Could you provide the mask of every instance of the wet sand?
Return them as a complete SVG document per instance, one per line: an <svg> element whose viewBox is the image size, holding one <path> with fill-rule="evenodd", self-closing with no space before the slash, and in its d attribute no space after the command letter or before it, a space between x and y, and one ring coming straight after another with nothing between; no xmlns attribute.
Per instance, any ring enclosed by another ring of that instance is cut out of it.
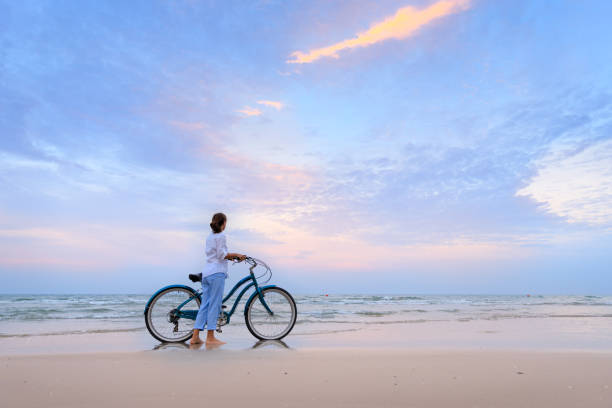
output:
<svg viewBox="0 0 612 408"><path fill-rule="evenodd" d="M195 350L170 348L160 351L4 356L0 357L0 389L5 407L106 407L110 406L143 407L187 406L192 404L212 406L289 407L607 407L612 406L612 352L547 352L541 351L389 349L383 350L354 348L294 350L274 347L243 351L218 349L210 350L203 347Z"/></svg>
<svg viewBox="0 0 612 408"><path fill-rule="evenodd" d="M291 348L302 350L313 348L327 348L342 349L347 347L369 349L387 348L402 349L526 350L547 351L578 351L587 350L605 352L612 352L612 327L608 318L588 319L562 318L548 319L530 318L524 319L477 320L464 322L456 321L435 321L414 323L351 325L310 324L306 327L298 324L284 342ZM36 327L38 332L8 326L7 322L0 322L0 355L141 351L152 350L159 346L159 342L149 335L144 327L136 330L71 334L43 334L58 329L49 322L43 327ZM257 346L257 341L248 331L243 323L225 328L219 337L229 343L223 347L228 350L245 350ZM71 330L77 331L84 327L81 321L67 321ZM18 336L3 336L2 332L19 332Z"/></svg>

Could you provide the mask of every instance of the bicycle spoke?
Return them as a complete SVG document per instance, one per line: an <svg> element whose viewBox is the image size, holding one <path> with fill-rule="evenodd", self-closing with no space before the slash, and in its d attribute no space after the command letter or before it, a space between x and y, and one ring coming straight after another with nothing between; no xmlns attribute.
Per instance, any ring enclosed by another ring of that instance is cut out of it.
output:
<svg viewBox="0 0 612 408"><path fill-rule="evenodd" d="M191 334L194 321L190 319L178 318L175 312L176 308L189 299L193 295L190 291L180 288L176 288L164 292L154 299L150 307L148 316L149 326L161 340L170 342L183 341L187 339ZM193 299L181 307L181 311L199 310L199 301Z"/></svg>
<svg viewBox="0 0 612 408"><path fill-rule="evenodd" d="M261 302L258 296L255 298L249 307L248 316L249 323L251 327L261 338L270 339L281 338L290 331L295 320L296 311L294 302L290 298L284 291L272 288L264 291L264 299L268 307L272 311L272 315Z"/></svg>

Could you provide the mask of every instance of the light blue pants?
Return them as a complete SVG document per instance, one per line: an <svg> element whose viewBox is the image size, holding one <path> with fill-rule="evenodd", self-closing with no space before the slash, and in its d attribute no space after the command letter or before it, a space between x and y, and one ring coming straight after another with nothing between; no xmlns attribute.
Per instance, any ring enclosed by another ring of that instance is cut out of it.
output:
<svg viewBox="0 0 612 408"><path fill-rule="evenodd" d="M226 275L224 273L220 272L202 278L202 302L195 321L194 329L203 330L206 324L208 330L214 330L216 329L218 317L221 310L222 301Z"/></svg>

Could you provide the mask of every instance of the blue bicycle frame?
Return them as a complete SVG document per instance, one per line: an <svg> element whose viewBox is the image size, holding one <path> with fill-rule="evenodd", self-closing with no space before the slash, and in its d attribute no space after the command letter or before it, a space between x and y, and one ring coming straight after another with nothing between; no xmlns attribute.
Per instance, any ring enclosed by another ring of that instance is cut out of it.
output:
<svg viewBox="0 0 612 408"><path fill-rule="evenodd" d="M227 295L223 298L222 303L223 304L230 299L233 295L241 286L250 281L241 291L234 302L233 306L229 312L221 312L225 315L227 325L230 321L230 317L235 311L241 298L248 290L254 286L255 290L246 302L244 312L246 315L247 307L255 296L258 296L262 304L270 315L274 314L265 301L262 291L263 289L277 286L275 285L268 285L261 287L258 284L253 271L257 264L256 263L250 267L249 276L244 277L238 282L234 286ZM179 305L175 310L175 314L180 318L195 320L198 312L197 310L180 310L186 305L197 297L201 300L202 291L198 290L194 295ZM221 308L225 308L224 304Z"/></svg>

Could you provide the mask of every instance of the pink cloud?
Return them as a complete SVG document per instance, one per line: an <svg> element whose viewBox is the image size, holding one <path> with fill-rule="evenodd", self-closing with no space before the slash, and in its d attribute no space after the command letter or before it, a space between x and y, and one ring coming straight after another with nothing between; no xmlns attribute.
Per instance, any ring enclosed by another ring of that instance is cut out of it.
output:
<svg viewBox="0 0 612 408"><path fill-rule="evenodd" d="M247 106L239 110L236 111L247 116L258 116L262 114L262 111L256 108L252 108L252 107Z"/></svg>
<svg viewBox="0 0 612 408"><path fill-rule="evenodd" d="M264 100L260 100L256 102L262 105L275 108L277 110L281 110L284 106L283 102L275 101Z"/></svg>
<svg viewBox="0 0 612 408"><path fill-rule="evenodd" d="M426 8L419 10L409 6L400 9L392 16L371 26L368 30L359 33L353 38L341 41L326 47L318 48L306 52L296 51L291 54L292 58L286 63L298 64L311 63L323 57L339 58L339 52L344 50L370 46L380 42L392 39L404 39L412 35L420 28L437 19L470 8L470 0L443 0L435 3Z"/></svg>

